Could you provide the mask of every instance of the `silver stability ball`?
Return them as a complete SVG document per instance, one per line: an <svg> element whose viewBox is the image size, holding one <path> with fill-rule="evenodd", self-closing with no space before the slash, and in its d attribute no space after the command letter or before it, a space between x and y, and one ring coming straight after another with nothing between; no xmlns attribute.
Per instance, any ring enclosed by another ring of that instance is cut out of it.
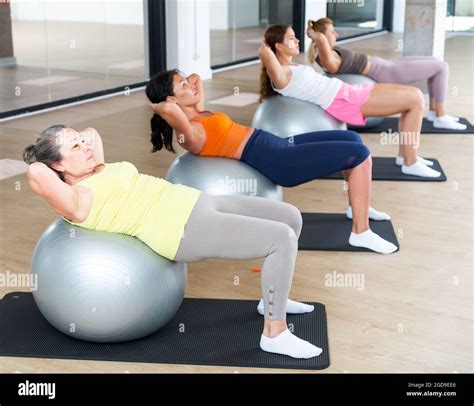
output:
<svg viewBox="0 0 474 406"><path fill-rule="evenodd" d="M252 127L264 130L284 138L308 132L328 130L347 130L346 124L334 118L327 113L320 107L312 103L292 98L277 95L263 101L258 108L253 118Z"/></svg>
<svg viewBox="0 0 474 406"><path fill-rule="evenodd" d="M157 254L137 238L122 234L94 231L72 225L59 218L47 228L38 241L33 255L31 273L37 276L38 289L33 292L34 299L42 315L55 327L62 332L72 337L87 341L109 343L133 340L149 335L164 326L176 313L182 302L185 290L187 273L186 264L168 260Z"/></svg>
<svg viewBox="0 0 474 406"><path fill-rule="evenodd" d="M328 74L328 76L337 78L348 84L373 84L378 83L370 78L366 76L357 74ZM348 124L348 128L356 130L360 129L376 127L384 120L384 116L372 116L366 118L366 124L362 126Z"/></svg>
<svg viewBox="0 0 474 406"><path fill-rule="evenodd" d="M184 185L198 189L212 195L243 195L263 197L279 201L283 200L283 194L281 186L275 184L260 172L243 162L238 160L215 157L202 157L186 152L176 158L168 170L166 179L172 183Z"/></svg>

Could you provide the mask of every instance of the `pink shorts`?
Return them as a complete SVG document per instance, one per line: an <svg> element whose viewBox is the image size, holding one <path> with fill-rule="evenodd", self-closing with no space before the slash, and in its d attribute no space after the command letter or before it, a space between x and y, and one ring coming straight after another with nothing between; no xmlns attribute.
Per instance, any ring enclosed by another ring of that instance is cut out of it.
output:
<svg viewBox="0 0 474 406"><path fill-rule="evenodd" d="M325 111L338 120L355 125L365 125L366 119L361 112L361 106L367 101L374 86L374 84L360 84L352 85L345 83L343 83L334 100Z"/></svg>

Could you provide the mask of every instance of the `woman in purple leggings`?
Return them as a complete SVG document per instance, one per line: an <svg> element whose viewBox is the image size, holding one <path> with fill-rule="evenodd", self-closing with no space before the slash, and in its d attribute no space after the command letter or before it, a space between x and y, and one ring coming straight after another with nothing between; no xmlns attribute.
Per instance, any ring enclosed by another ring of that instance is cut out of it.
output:
<svg viewBox="0 0 474 406"><path fill-rule="evenodd" d="M365 75L380 83L387 83L406 84L427 79L430 99L430 110L426 119L433 122L435 128L454 130L464 130L466 125L459 123L458 118L445 114L445 104L447 89L449 68L447 62L432 56L406 56L393 61L334 46L338 35L330 18L322 18L316 21L309 20L307 34L314 41L308 52L308 59L311 64L315 61L326 71L333 74L338 73L345 73Z"/></svg>

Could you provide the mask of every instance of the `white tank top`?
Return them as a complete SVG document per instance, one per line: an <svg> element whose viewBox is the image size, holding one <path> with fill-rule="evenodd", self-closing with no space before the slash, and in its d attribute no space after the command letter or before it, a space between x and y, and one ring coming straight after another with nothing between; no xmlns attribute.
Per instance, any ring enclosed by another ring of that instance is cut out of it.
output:
<svg viewBox="0 0 474 406"><path fill-rule="evenodd" d="M289 83L283 89L277 89L272 85L274 90L284 96L290 97L310 102L318 105L326 110L334 100L343 83L340 79L327 77L317 72L309 65L288 65L292 73Z"/></svg>

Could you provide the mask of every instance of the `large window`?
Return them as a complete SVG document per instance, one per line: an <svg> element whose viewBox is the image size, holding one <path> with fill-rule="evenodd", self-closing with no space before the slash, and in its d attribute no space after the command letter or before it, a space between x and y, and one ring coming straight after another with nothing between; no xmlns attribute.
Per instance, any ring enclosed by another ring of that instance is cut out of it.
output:
<svg viewBox="0 0 474 406"><path fill-rule="evenodd" d="M263 38L266 27L272 24L291 24L299 28L301 24L300 16L304 1L300 0L210 0L210 27L211 67L216 68L255 58Z"/></svg>
<svg viewBox="0 0 474 406"><path fill-rule="evenodd" d="M145 64L145 41L143 0L109 1L54 1L46 0L30 1L12 0L10 4L4 3L0 4L0 113L24 110L31 106L36 106L73 98L77 96L105 91L135 84L146 80L148 70Z"/></svg>
<svg viewBox="0 0 474 406"><path fill-rule="evenodd" d="M327 17L333 20L335 29L339 33L340 39L367 34L388 28L384 21L384 8L391 8L391 0L357 0L351 1L327 0Z"/></svg>
<svg viewBox="0 0 474 406"><path fill-rule="evenodd" d="M448 0L447 6L446 31L457 32L474 33L474 0Z"/></svg>

